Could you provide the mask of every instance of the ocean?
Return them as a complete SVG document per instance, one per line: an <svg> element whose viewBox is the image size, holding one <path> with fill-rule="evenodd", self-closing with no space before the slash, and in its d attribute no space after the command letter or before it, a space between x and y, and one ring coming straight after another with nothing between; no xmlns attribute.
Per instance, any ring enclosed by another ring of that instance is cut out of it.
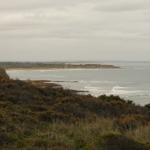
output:
<svg viewBox="0 0 150 150"><path fill-rule="evenodd" d="M118 95L123 98L127 100L131 100L135 103L141 105L149 104L150 102L150 62L133 62L114 61L110 62L94 62L92 63L110 64L114 65L119 66L122 68L120 69L63 69L57 70L59 69L53 70L8 70L7 72L10 76L12 78L17 79L21 79L26 80L24 79L45 80L50 80L55 83L61 84L64 88L67 88L76 90L87 91L84 93L89 94L90 94L94 96L104 95L102 94L111 95Z"/></svg>

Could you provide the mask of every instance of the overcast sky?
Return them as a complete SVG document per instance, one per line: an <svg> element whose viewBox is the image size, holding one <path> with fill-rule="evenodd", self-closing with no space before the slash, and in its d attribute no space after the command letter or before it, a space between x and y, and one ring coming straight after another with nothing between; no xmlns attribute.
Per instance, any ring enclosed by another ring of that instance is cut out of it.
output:
<svg viewBox="0 0 150 150"><path fill-rule="evenodd" d="M150 60L150 0L0 0L0 61L52 61L59 60L57 61L70 60Z"/></svg>

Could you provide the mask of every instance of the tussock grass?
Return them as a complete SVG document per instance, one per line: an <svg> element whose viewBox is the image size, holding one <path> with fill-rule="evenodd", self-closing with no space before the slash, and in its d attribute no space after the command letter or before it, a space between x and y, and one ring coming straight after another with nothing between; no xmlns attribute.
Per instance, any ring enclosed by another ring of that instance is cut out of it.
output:
<svg viewBox="0 0 150 150"><path fill-rule="evenodd" d="M37 128L34 129L34 131L31 136L27 137L24 138L22 145L26 145L27 150L28 149L32 148L37 149L48 149L53 150L57 149L62 150L79 150L77 149L93 150L91 149L97 150L102 149L102 148L101 144L103 140L103 136L107 135L108 134L119 134L118 130L114 128L113 121L110 119L102 118L98 118L93 122L85 121L77 122L74 124L68 124L61 122L56 122L48 124L42 124ZM17 146L13 148L17 149ZM22 147L18 147L18 149L20 148Z"/></svg>
<svg viewBox="0 0 150 150"><path fill-rule="evenodd" d="M126 132L127 137L134 139L136 141L138 141L145 144L150 145L150 124L146 126L141 126L134 130L133 130Z"/></svg>

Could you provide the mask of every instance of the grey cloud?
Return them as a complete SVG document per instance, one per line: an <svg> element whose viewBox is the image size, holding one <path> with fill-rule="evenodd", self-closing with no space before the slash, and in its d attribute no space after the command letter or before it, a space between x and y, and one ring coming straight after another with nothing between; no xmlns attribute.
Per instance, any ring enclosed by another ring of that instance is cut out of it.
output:
<svg viewBox="0 0 150 150"><path fill-rule="evenodd" d="M150 28L149 30L150 22L149 20L150 16L150 0L78 0L31 0L13 0L13 4L10 0L1 1L0 10L0 52L4 54L9 51L15 51L17 56L13 55L11 56L17 58L23 53L28 57L29 57L26 53L26 45L28 45L27 49L33 53L30 57L34 57L35 54L38 54L37 58L41 58L41 54L36 53L36 51L40 53L42 50L46 50L48 54L56 52L59 53L60 48L66 55L71 51L76 51L77 55L75 56L80 56L80 53L86 53L86 50L88 50L87 56L89 59L93 51L99 55L104 54L105 58L109 52L112 51L111 55L115 58L114 52L118 51L118 55L121 54L119 49L123 49L124 52L128 50L127 54L129 54L129 50L132 51L139 50L141 49L147 52L150 47L149 43L150 37ZM56 55L54 56L59 59ZM35 43L37 43L37 47ZM97 56L95 55L93 58Z"/></svg>
<svg viewBox="0 0 150 150"><path fill-rule="evenodd" d="M118 1L120 0L116 1L118 0L114 1L112 1L108 3L108 2L101 4L101 3L97 6L94 7L95 10L103 11L108 12L128 12L132 11L145 10L149 10L150 2L150 1L146 0L134 0L130 1L122 0Z"/></svg>
<svg viewBox="0 0 150 150"><path fill-rule="evenodd" d="M38 37L51 38L55 37L60 38L91 38L96 37L94 38L103 37L116 37L120 38L121 36L124 37L128 38L128 34L130 39L132 34L133 35L140 35L143 30L145 29L145 25L150 24L148 23L143 21L142 23L136 23L136 21L140 19L136 18L136 14L128 16L124 15L124 18L122 15L118 14L115 16L110 14L109 16L104 14L94 13L90 10L89 11L85 10L82 10L82 7L76 11L77 8L71 9L67 11L61 10L54 10L56 9L50 10L46 9L46 10L42 12L34 11L28 12L24 11L19 13L17 12L8 14L8 18L7 18L4 13L4 21L2 16L1 18L0 25L1 34L0 35L6 37L10 37L15 36L19 38L22 37ZM80 14L82 11L89 14ZM141 18L143 18L142 14ZM132 36L135 37L137 36Z"/></svg>
<svg viewBox="0 0 150 150"><path fill-rule="evenodd" d="M9 11L25 10L37 9L46 8L59 8L57 9L66 8L72 6L80 5L86 3L90 2L90 0L75 0L77 1L69 0L42 0L44 1L40 0L29 0L23 1L17 0L13 0L13 2L9 0L4 0L6 1L0 0L1 4L0 6L0 10L6 11L11 10ZM92 2L97 2L97 0L92 0Z"/></svg>

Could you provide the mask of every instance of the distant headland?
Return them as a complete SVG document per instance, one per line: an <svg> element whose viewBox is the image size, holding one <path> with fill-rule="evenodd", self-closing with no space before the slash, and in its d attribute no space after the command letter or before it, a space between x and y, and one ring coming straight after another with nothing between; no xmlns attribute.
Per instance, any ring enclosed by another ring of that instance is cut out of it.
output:
<svg viewBox="0 0 150 150"><path fill-rule="evenodd" d="M52 62L54 63L48 62L0 62L0 67L2 67L6 69L118 69L121 67L109 64L98 64L86 63L88 64L80 63L64 63Z"/></svg>

